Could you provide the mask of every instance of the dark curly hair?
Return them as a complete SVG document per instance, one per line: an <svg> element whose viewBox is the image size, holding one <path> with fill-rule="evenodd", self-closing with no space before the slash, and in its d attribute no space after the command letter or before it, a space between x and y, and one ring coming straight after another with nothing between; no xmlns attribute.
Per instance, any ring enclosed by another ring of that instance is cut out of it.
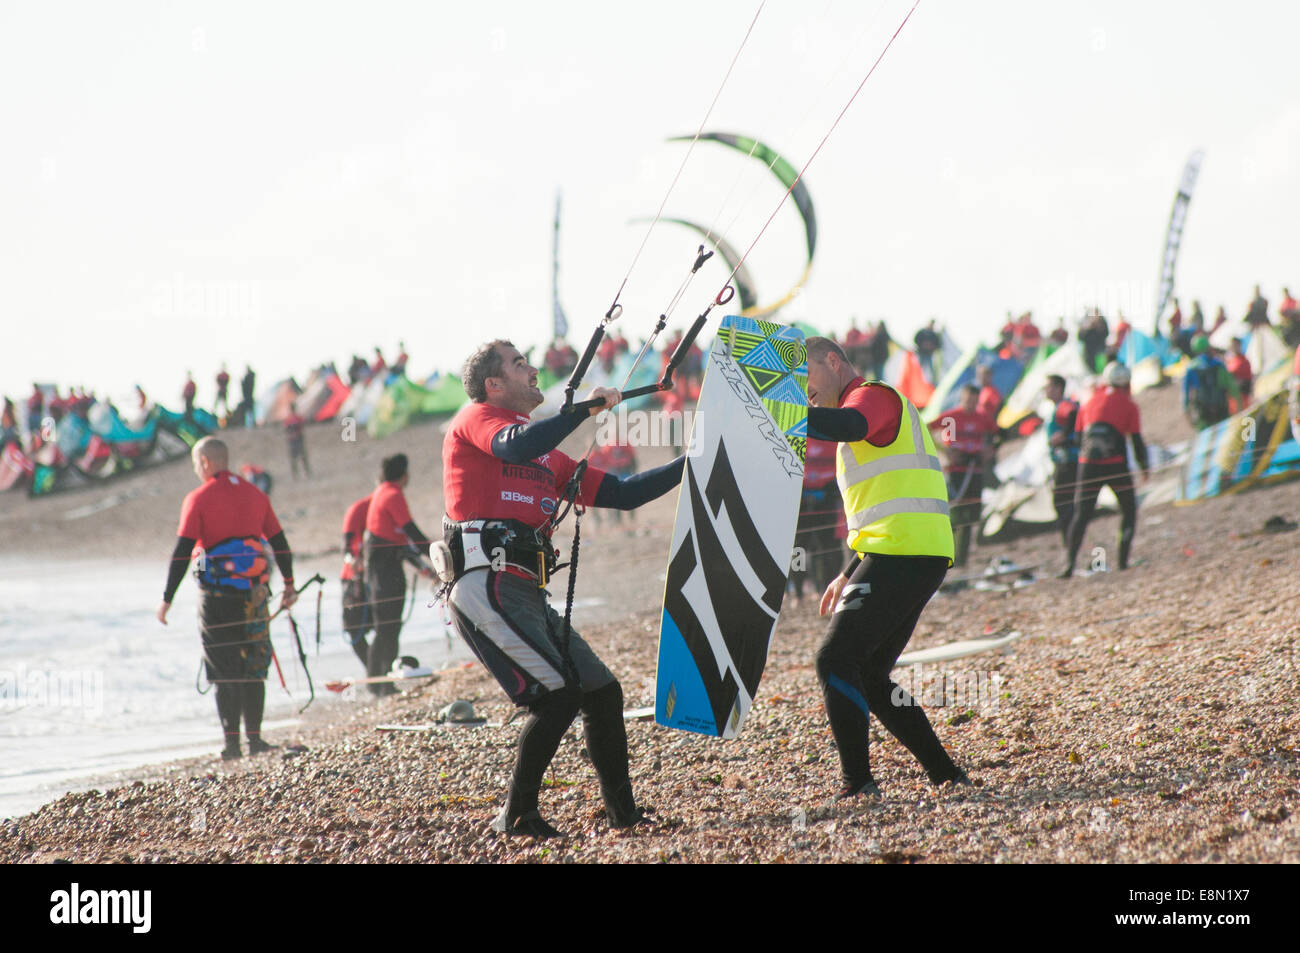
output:
<svg viewBox="0 0 1300 953"><path fill-rule="evenodd" d="M512 341L497 339L482 345L472 353L463 366L461 376L462 385L473 402L483 402L487 399L486 378L502 376L503 364L499 346L513 347Z"/></svg>

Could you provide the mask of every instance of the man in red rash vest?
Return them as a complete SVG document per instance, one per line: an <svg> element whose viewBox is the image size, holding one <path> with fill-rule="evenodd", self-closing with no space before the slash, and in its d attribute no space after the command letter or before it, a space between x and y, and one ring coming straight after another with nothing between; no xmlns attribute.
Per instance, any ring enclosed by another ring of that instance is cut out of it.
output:
<svg viewBox="0 0 1300 953"><path fill-rule="evenodd" d="M283 607L291 607L298 597L293 584L292 553L267 495L228 470L228 447L216 438L206 437L197 442L192 453L194 468L202 486L185 496L167 583L155 616L165 625L174 595L196 550L196 577L200 587L199 618L207 677L215 687L216 702L225 737L222 759L240 758L240 727L241 713L251 755L275 748L260 737L265 698L264 682L271 660L268 603L269 568L266 556L269 547L284 580Z"/></svg>
<svg viewBox="0 0 1300 953"><path fill-rule="evenodd" d="M1068 563L1059 578L1068 578L1073 574L1077 556L1102 487L1108 484L1117 497L1121 513L1121 527L1119 541L1119 570L1127 569L1136 523L1137 508L1132 476L1128 466L1127 443L1131 440L1135 456L1145 480L1149 478L1147 450L1142 438L1139 409L1129 393L1130 373L1123 364L1110 363L1103 374L1105 386L1098 388L1077 414L1075 429L1081 436L1079 473L1068 547Z"/></svg>
<svg viewBox="0 0 1300 953"><path fill-rule="evenodd" d="M363 541L367 516L371 498L368 494L352 504L345 513L342 526L344 560L341 574L343 627L353 650L363 665L368 666L369 646L365 635L374 626L370 616L369 595L365 580L365 565L363 555Z"/></svg>
<svg viewBox="0 0 1300 953"><path fill-rule="evenodd" d="M382 460L379 486L373 493L366 513L363 555L365 584L369 592L370 617L373 623L374 637L367 656L367 673L371 678L387 676L399 653L399 640L407 591L404 563L412 564L425 578L434 578L426 558L429 553L429 541L412 519L403 491L409 482L408 458L400 453ZM397 693L396 687L389 682L369 684L371 693L380 696Z"/></svg>
<svg viewBox="0 0 1300 953"><path fill-rule="evenodd" d="M492 826L500 832L538 837L557 836L559 832L541 817L537 802L543 776L571 722L581 710L587 750L599 779L608 821L615 827L630 827L646 816L636 803L630 781L621 685L576 631L566 634L563 620L549 604L544 586L556 554L550 541L551 520L580 464L556 449L589 415L580 411L532 421L528 415L544 400L537 386L537 372L511 342L499 340L482 345L465 363L461 379L471 400L453 419L443 445L445 531L456 573L447 601L459 633L516 704L528 708L506 804ZM587 466L577 489L577 504L630 509L661 496L681 482L684 456L666 465L623 478ZM615 388L596 388L590 395L612 408L621 397Z"/></svg>
<svg viewBox="0 0 1300 953"><path fill-rule="evenodd" d="M945 473L947 479L956 550L953 566L960 567L966 563L973 534L981 516L984 479L992 438L999 431L996 422L978 406L980 393L973 384L962 387L962 402L959 407L946 411L928 425L938 434L945 449L946 462Z"/></svg>

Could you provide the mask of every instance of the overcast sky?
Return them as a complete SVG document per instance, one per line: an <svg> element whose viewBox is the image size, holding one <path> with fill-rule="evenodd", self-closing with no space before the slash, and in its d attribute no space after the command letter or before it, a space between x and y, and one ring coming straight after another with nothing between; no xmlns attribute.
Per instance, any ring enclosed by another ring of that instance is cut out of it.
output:
<svg viewBox="0 0 1300 953"><path fill-rule="evenodd" d="M389 357L404 338L416 373L455 368L478 341L504 335L524 347L550 339L552 214L557 190L563 191L560 292L579 349L618 289L646 229L628 220L655 213L688 147L665 139L695 132L758 3L9 3L0 8L0 245L0 392L25 397L34 378L121 395L139 380L153 397L175 406L185 370L195 371L206 404L221 360L237 377L248 360L264 382L381 345ZM924 0L806 174L821 233L807 290L783 314L832 329L883 316L899 338L936 315L964 346L995 331L1007 310L1033 309L1044 326L1099 301L1149 327L1168 212L1188 153L1207 150L1178 265L1179 295L1242 314L1257 281L1275 307L1283 285L1300 285L1300 102L1296 55L1300 5L1276 2L985 2ZM910 0L835 2L769 0L707 125L759 137L802 166L910 7ZM757 160L702 142L687 163L666 212L716 225L736 247L747 247L784 192ZM624 291L624 334L644 335L690 266L697 239L673 225L656 228ZM784 206L749 261L762 300L782 297L806 261L798 212ZM697 278L671 323L686 326L726 274L715 259Z"/></svg>

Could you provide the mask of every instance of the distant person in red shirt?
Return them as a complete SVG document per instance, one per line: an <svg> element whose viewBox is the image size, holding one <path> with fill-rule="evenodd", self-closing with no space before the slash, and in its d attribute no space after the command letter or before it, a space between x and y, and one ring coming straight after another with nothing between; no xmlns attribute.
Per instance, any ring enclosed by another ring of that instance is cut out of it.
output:
<svg viewBox="0 0 1300 953"><path fill-rule="evenodd" d="M1032 312L1026 312L1016 324L1015 342L1022 355L1029 359L1042 344L1042 335L1032 318Z"/></svg>
<svg viewBox="0 0 1300 953"><path fill-rule="evenodd" d="M1248 358L1243 354L1241 338L1234 338L1230 341L1228 352L1225 356L1224 362L1227 370L1238 382L1241 393L1241 405L1238 410L1250 404L1253 382L1253 370Z"/></svg>
<svg viewBox="0 0 1300 953"><path fill-rule="evenodd" d="M243 464L240 468L240 475L248 482L269 496L272 486L272 477L264 468L255 464Z"/></svg>
<svg viewBox="0 0 1300 953"><path fill-rule="evenodd" d="M978 392L977 410L996 421L1003 402L1003 396L993 384L993 372L990 366L984 365L977 370Z"/></svg>
<svg viewBox="0 0 1300 953"><path fill-rule="evenodd" d="M387 363L383 355L380 346L374 347L375 358L370 368L370 375L372 379L387 370Z"/></svg>
<svg viewBox="0 0 1300 953"><path fill-rule="evenodd" d="M953 567L959 567L966 563L973 535L982 515L982 494L986 469L990 466L992 441L998 430L996 421L979 406L980 391L972 384L962 387L960 405L943 413L928 426L937 433L945 449L945 474L947 478L952 526L956 551Z"/></svg>
<svg viewBox="0 0 1300 953"><path fill-rule="evenodd" d="M1132 475L1128 467L1127 446L1130 440L1144 480L1149 478L1147 449L1141 435L1140 413L1129 392L1130 373L1125 365L1113 363L1106 367L1103 376L1105 386L1098 388L1077 414L1075 429L1081 436L1079 475L1070 534L1067 565L1059 578L1069 578L1075 569L1076 559L1102 487L1109 485L1117 497L1121 513L1121 526L1119 542L1119 570L1127 570L1136 523L1137 507Z"/></svg>
<svg viewBox="0 0 1300 953"><path fill-rule="evenodd" d="M625 442L621 442L616 438L605 441L590 454L589 466L622 478L633 475L637 468L637 458L635 449ZM613 523L621 523L624 511L615 509L611 511ZM635 511L631 510L625 512L630 521L635 519ZM598 508L593 515L600 521L601 512Z"/></svg>
<svg viewBox="0 0 1300 953"><path fill-rule="evenodd" d="M404 341L398 341L399 353L392 367L393 372L400 375L404 375L409 361L409 356L405 347Z"/></svg>
<svg viewBox="0 0 1300 953"><path fill-rule="evenodd" d="M366 522L371 498L369 494L351 504L344 516L342 527L344 560L341 574L343 627L354 653L368 670L370 648L365 637L372 627L369 592L366 585L363 546Z"/></svg>
<svg viewBox="0 0 1300 953"><path fill-rule="evenodd" d="M290 459L292 476L296 481L300 462L306 477L311 478L311 472L305 446L305 434L304 430L305 420L298 413L296 403L291 406L289 414L284 420L284 430Z"/></svg>
<svg viewBox="0 0 1300 953"><path fill-rule="evenodd" d="M1069 332L1065 325L1063 317L1059 317L1057 327L1051 332L1049 339L1054 347L1059 347L1069 342Z"/></svg>
<svg viewBox="0 0 1300 953"><path fill-rule="evenodd" d="M412 519L403 491L409 482L408 458L400 453L384 459L381 466L380 483L372 495L366 515L363 555L374 635L367 657L367 672L370 677L387 676L399 653L399 640L407 588L403 563L411 563L425 578L433 578L428 560L430 541ZM397 689L390 683L370 684L371 693L380 696L397 693Z"/></svg>
<svg viewBox="0 0 1300 953"><path fill-rule="evenodd" d="M223 362L221 369L216 378L217 396L213 408L215 415L219 407L224 415L229 416L228 391L230 376L225 365Z"/></svg>
<svg viewBox="0 0 1300 953"><path fill-rule="evenodd" d="M185 497L165 590L155 616L165 626L174 595L195 552L196 577L200 588L199 617L207 679L215 686L216 702L225 737L222 759L240 758L240 721L242 717L250 755L275 748L260 737L265 698L264 682L271 660L268 601L268 549L283 577L282 607L290 608L297 598L293 577L292 553L267 495L229 471L228 449L222 441L207 436L195 444L191 457L201 486Z"/></svg>
<svg viewBox="0 0 1300 953"><path fill-rule="evenodd" d="M1113 344L1113 348L1116 352L1121 348L1127 335L1131 329L1131 325L1121 311L1118 314L1118 319L1115 330L1115 336Z"/></svg>
<svg viewBox="0 0 1300 953"><path fill-rule="evenodd" d="M1283 298L1279 305L1279 324L1282 330L1284 338L1288 344L1294 346L1300 343L1300 303L1292 295L1288 287L1283 287Z"/></svg>
<svg viewBox="0 0 1300 953"><path fill-rule="evenodd" d="M1175 296L1172 300L1174 309L1169 318L1170 340L1177 341L1180 336L1182 330L1183 318L1178 300Z"/></svg>
<svg viewBox="0 0 1300 953"><path fill-rule="evenodd" d="M192 420L193 410L196 395L196 385L192 377L192 373L187 371L186 381L183 388L182 397L184 404L184 416L186 420Z"/></svg>

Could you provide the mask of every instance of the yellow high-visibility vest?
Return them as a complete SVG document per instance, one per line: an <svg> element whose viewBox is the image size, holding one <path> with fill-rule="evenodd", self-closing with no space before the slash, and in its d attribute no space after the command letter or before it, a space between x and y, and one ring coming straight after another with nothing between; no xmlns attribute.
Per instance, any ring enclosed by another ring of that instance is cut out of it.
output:
<svg viewBox="0 0 1300 953"><path fill-rule="evenodd" d="M837 456L837 481L843 498L851 548L859 553L954 557L954 543L950 519L947 486L934 442L914 405L893 387L903 406L898 436L891 444L880 448L864 440L841 444ZM890 386L878 382L861 386Z"/></svg>

